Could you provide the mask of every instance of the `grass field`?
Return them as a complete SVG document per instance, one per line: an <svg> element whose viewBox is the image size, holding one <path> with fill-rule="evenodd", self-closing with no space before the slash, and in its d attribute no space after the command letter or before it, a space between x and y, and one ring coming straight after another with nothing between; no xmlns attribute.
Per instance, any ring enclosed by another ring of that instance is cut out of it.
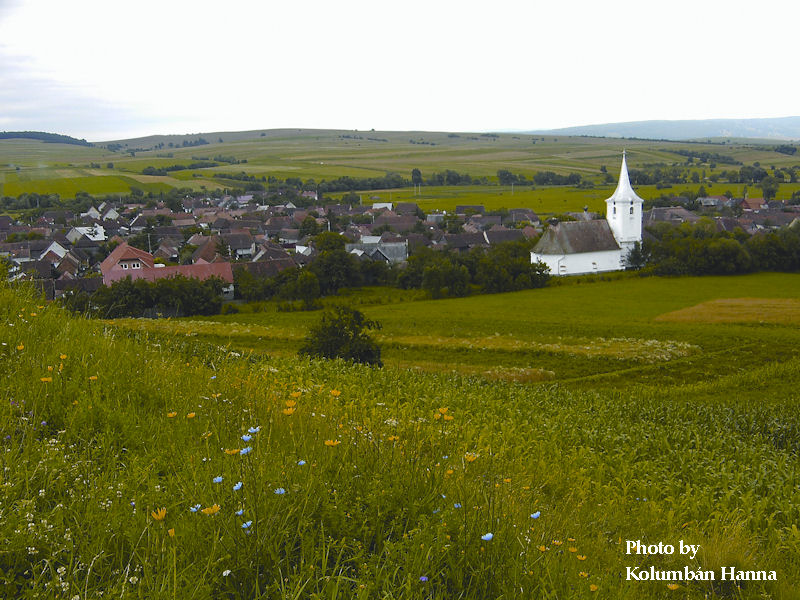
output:
<svg viewBox="0 0 800 600"><path fill-rule="evenodd" d="M10 597L235 598L798 598L800 559L800 422L797 415L797 325L757 321L759 313L796 301L800 277L765 274L725 279L634 279L565 285L529 292L453 300L360 304L370 317L380 320L388 367L379 370L333 362L309 362L289 357L314 315L266 312L201 320L105 323L72 318L22 291L0 290L0 364L7 383L0 388L0 511L0 596ZM462 377L459 365L508 369L519 352L534 366L548 360L556 380L520 384L510 377ZM727 298L748 298L738 323L713 323L705 311L676 323L662 316ZM627 568L715 570L715 582L628 582ZM625 554L627 540L700 545L697 557ZM722 566L776 572L777 581L720 582ZM396 368L403 361L428 363L423 370ZM259 353L242 352L251 343Z"/></svg>
<svg viewBox="0 0 800 600"><path fill-rule="evenodd" d="M409 178L413 168L419 168L424 177L449 169L494 181L500 168L530 177L538 171L577 172L597 185L596 189L584 190L557 188L517 190L511 200L509 190L492 186L423 188L424 195L416 199L425 210L452 208L455 204L480 203L492 208L528 207L541 212L580 211L585 204L597 211L609 187L601 185L601 166L616 174L623 148L628 150L629 167L635 169L654 162L669 165L686 161L670 149L723 154L746 164L757 162L768 168L797 165L795 157L774 152L769 144L733 140L725 144L710 144L598 138L573 138L516 134L494 134L427 132L367 132L316 130L276 130L249 132L203 134L210 144L193 147L154 147L161 143L180 143L198 136L163 136L123 141L123 149L114 153L99 146L90 148L25 140L0 140L0 195L15 196L25 192L54 193L71 198L78 190L96 194L129 192L131 186L153 192L174 187L189 187L195 190L223 188L227 185L213 174L243 171L257 177L298 177L302 179L329 180L344 176L364 178L395 172ZM211 159L216 155L232 156L247 163L173 172L167 177L148 178L140 173L147 166L187 165L199 159ZM644 188L636 189L645 200L665 193L676 194L687 188L696 191L699 184L660 190ZM708 194L720 194L728 190L741 195L743 186L704 181ZM707 165L693 168L702 176L739 167L720 163L714 170ZM783 184L777 198L789 198L800 184ZM411 190L393 191L392 195L409 199ZM99 169L91 168L92 163L103 166Z"/></svg>

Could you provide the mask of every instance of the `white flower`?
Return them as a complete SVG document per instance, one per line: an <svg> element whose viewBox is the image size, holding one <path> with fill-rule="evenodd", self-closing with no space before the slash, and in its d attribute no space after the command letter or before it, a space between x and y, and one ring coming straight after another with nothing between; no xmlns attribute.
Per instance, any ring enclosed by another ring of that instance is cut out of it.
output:
<svg viewBox="0 0 800 600"><path fill-rule="evenodd" d="M222 573L223 577L226 577L230 575L231 571L232 570L227 569Z"/></svg>

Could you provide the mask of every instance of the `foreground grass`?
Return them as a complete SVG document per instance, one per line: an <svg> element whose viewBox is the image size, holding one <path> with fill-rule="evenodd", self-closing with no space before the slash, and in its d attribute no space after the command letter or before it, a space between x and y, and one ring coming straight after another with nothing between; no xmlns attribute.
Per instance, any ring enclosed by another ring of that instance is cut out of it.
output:
<svg viewBox="0 0 800 600"><path fill-rule="evenodd" d="M446 375L372 369L331 362L250 358L187 338L125 334L100 323L74 319L24 293L0 288L0 366L5 376L0 393L0 597L242 598L352 598L685 597L792 597L799 584L800 426L796 410L797 358L687 386L626 392L576 392L549 386L533 387ZM779 581L682 585L676 593L661 583L625 582L625 566L775 569ZM677 557L624 555L625 539L702 545L695 562Z"/></svg>

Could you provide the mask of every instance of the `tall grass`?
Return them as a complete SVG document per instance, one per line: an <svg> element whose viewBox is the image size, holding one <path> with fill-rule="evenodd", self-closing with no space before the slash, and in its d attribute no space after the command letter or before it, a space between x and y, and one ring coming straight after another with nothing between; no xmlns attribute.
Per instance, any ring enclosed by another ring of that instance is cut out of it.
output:
<svg viewBox="0 0 800 600"><path fill-rule="evenodd" d="M759 567L779 571L778 583L751 582L734 593L744 597L789 596L797 585L800 505L799 431L786 411L795 400L776 397L770 411L730 394L720 399L710 383L660 394L650 388L633 393L570 392L557 386L530 387L454 376L352 366L345 363L258 358L195 342L193 338L124 334L101 323L74 318L20 290L0 289L0 368L5 376L0 391L0 597L247 598L505 598L660 597L669 591L661 584L624 582L625 565L675 565L676 558L624 556L624 539L699 543L703 548L696 565ZM796 381L797 360L747 377L782 376ZM727 590L694 583L681 592L697 598ZM746 378L730 375L731 388Z"/></svg>

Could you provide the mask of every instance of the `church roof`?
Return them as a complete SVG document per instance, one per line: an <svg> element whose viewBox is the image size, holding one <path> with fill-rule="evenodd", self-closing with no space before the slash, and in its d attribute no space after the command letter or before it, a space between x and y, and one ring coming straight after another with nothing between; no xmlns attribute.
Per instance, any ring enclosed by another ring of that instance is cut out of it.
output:
<svg viewBox="0 0 800 600"><path fill-rule="evenodd" d="M605 201L608 202L638 202L642 203L643 201L634 191L630 183L626 161L625 151L623 152L623 156L619 180L617 187L613 195Z"/></svg>
<svg viewBox="0 0 800 600"><path fill-rule="evenodd" d="M620 249L606 220L593 220L589 221L562 222L547 229L533 250L534 253L542 255L557 255L616 250Z"/></svg>

